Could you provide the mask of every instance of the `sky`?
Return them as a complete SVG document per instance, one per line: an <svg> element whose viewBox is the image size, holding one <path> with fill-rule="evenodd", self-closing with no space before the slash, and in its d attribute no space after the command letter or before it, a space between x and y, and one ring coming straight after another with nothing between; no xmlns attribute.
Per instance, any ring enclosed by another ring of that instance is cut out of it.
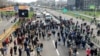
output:
<svg viewBox="0 0 100 56"><path fill-rule="evenodd" d="M35 2L37 0L14 0L17 2L22 3L26 3Z"/></svg>
<svg viewBox="0 0 100 56"><path fill-rule="evenodd" d="M28 3L33 2L38 0L14 0L17 2L24 3ZM55 0L58 1L60 0Z"/></svg>

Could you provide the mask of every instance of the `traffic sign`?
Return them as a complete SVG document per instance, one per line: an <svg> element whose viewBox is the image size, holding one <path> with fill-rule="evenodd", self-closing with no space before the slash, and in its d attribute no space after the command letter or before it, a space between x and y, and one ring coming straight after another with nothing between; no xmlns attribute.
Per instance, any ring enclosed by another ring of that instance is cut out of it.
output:
<svg viewBox="0 0 100 56"><path fill-rule="evenodd" d="M65 13L67 13L68 10L65 8L63 8L62 12Z"/></svg>
<svg viewBox="0 0 100 56"><path fill-rule="evenodd" d="M89 8L91 9L95 9L95 5L90 5Z"/></svg>

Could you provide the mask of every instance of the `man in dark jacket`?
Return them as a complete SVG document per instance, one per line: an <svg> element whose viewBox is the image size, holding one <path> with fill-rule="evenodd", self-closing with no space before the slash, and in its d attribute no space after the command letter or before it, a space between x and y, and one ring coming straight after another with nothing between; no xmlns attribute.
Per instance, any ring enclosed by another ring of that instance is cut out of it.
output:
<svg viewBox="0 0 100 56"><path fill-rule="evenodd" d="M14 53L16 56L17 52L17 46L15 44L14 49Z"/></svg>
<svg viewBox="0 0 100 56"><path fill-rule="evenodd" d="M55 41L55 47L57 50L57 41Z"/></svg>
<svg viewBox="0 0 100 56"><path fill-rule="evenodd" d="M26 49L27 56L30 56L30 52L29 45Z"/></svg>
<svg viewBox="0 0 100 56"><path fill-rule="evenodd" d="M19 46L18 52L19 50L19 56L22 56L22 51L20 47Z"/></svg>

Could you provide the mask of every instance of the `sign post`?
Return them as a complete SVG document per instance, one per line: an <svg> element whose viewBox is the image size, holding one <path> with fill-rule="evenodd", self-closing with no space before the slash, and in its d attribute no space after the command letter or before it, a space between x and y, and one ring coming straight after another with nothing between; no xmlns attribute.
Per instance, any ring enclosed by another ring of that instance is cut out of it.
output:
<svg viewBox="0 0 100 56"><path fill-rule="evenodd" d="M63 8L62 12L65 13L67 13L68 10L65 8Z"/></svg>

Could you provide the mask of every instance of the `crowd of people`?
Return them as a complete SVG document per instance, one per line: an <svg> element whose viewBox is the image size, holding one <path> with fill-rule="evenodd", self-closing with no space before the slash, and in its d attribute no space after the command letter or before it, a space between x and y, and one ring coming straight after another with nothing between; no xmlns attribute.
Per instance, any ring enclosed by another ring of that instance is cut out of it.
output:
<svg viewBox="0 0 100 56"><path fill-rule="evenodd" d="M3 55L4 56L7 54L7 47L9 46L8 44L13 42L14 47L13 45L10 49L10 54L11 56L16 55L22 56L22 52L24 52L25 51L27 55L27 56L31 56L31 52L33 52L35 50L38 56L41 56L40 52L43 50L43 44L44 43L40 42L40 38L43 37L41 38L46 39L45 37L46 35L49 40L50 40L51 37L49 36L54 35L55 38L55 33L57 33L57 40L55 40L55 47L56 49L59 43L60 45L61 39L62 41L64 46L66 46L66 44L69 49L68 53L69 55L70 56L74 56L72 55L77 56L78 54L78 49L83 49L85 50L86 48L86 56L97 56L98 52L97 48L94 45L91 41L92 40L90 39L95 37L94 33L93 35L94 29L89 26L91 25L89 25L85 22L81 23L81 24L77 21L78 22L74 22L72 18L69 20L62 20L60 16L60 24L56 24L58 23L52 20L46 25L43 25L45 24L41 21L43 20L37 21L34 23L33 24L32 20L25 20L25 19L21 21L21 23L20 27L16 29L14 33L13 32L14 37L10 38L10 41L9 42L5 42L1 43L3 44L3 49L2 47L1 51ZM87 49L87 43L89 47ZM11 40L14 38L14 41Z"/></svg>
<svg viewBox="0 0 100 56"><path fill-rule="evenodd" d="M37 28L39 27L35 24L36 25L32 24L32 21L28 20L23 20L25 21L22 20L20 24L21 24L20 27L15 30L15 33L14 31L12 35L14 36L12 37L11 37L5 41L2 42L3 48L1 48L1 52L3 56L6 56L7 55L7 51L8 51L9 44L13 43L13 45L11 46L9 51L11 56L16 55L17 55L21 56L26 54L21 54L25 51L27 55L28 56L30 56L32 54L30 53L36 50L38 52L36 53L40 55L40 51L42 51L43 45L43 43L39 42L38 33L40 32L36 32L39 30ZM38 22L37 23L38 25Z"/></svg>
<svg viewBox="0 0 100 56"><path fill-rule="evenodd" d="M77 56L78 54L78 49L86 49L86 56L91 56L89 55L93 56L97 56L98 51L97 47L94 46L94 43L91 42L91 38L95 38L95 37L94 33L93 35L94 29L89 26L91 25L88 25L85 21L84 23L84 18L82 23L77 22L79 21L75 22L72 20L74 19L71 19L66 21L64 20L60 20L62 25L60 27L60 32L58 32L58 38L59 36L58 41L59 43L60 39L62 39L64 44L64 46L67 41L67 46L69 49L69 56L73 56L71 55ZM55 44L57 47L57 43L56 45L57 42L55 40ZM87 46L88 44L88 48Z"/></svg>

